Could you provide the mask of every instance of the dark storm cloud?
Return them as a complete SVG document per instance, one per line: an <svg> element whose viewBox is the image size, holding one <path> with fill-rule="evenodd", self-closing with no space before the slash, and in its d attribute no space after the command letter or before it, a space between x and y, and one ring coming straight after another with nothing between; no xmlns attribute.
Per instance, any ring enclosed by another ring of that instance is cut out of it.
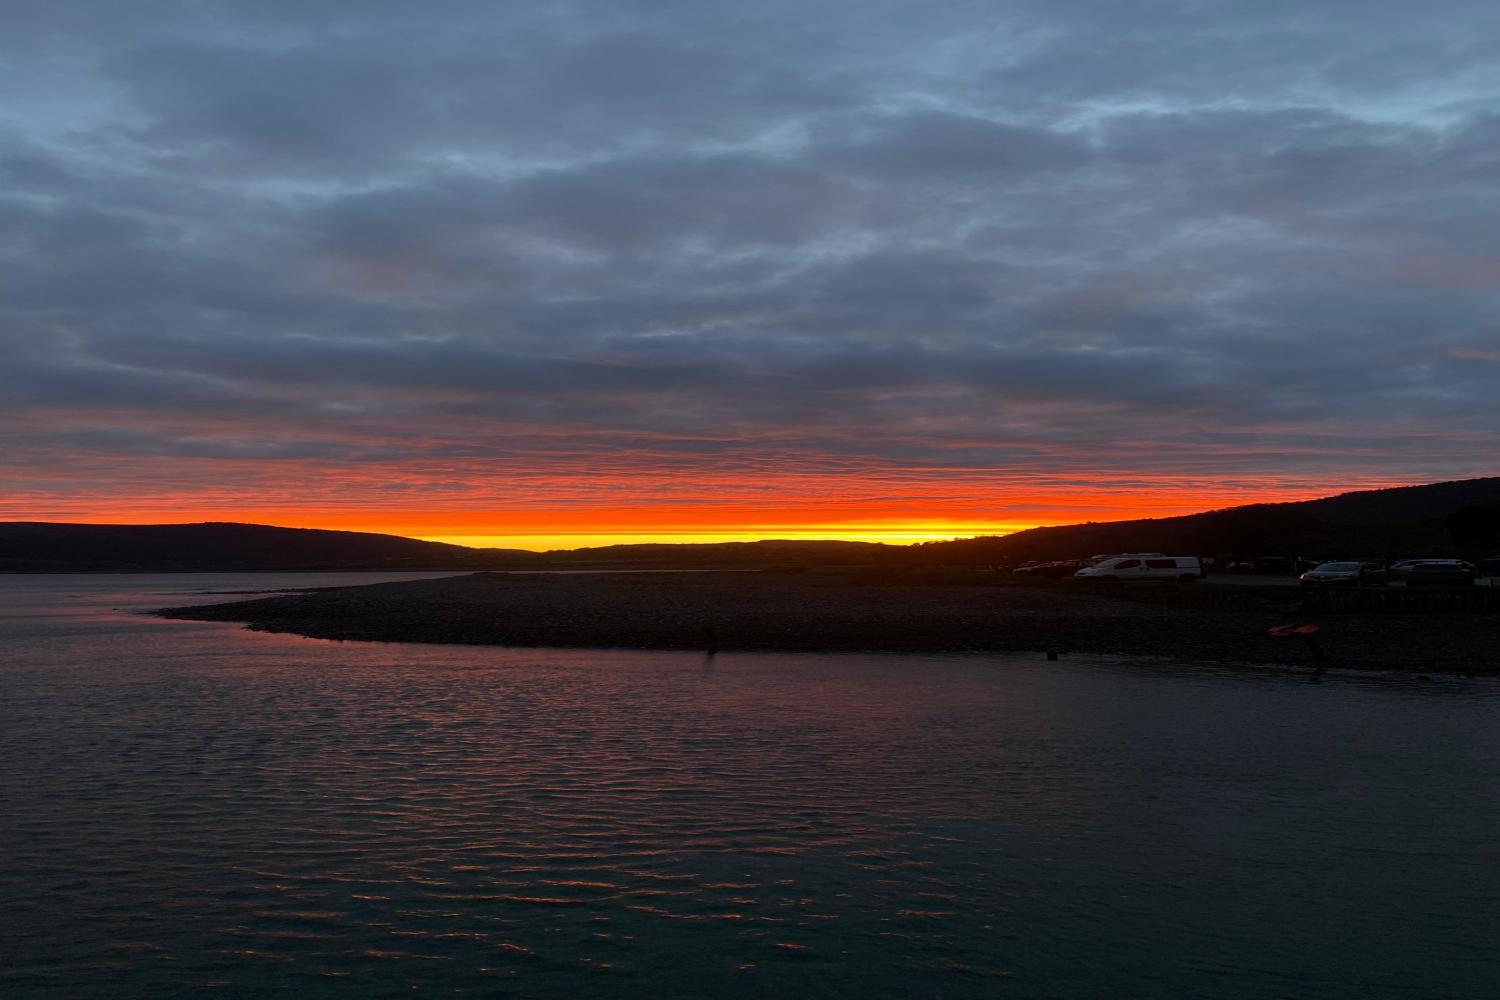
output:
<svg viewBox="0 0 1500 1000"><path fill-rule="evenodd" d="M459 420L472 437L502 426L620 434L732 460L735 443L759 435L838 465L846 454L913 464L1000 463L1066 441L1100 467L1171 460L1193 434L1203 449L1242 447L1247 474L1320 460L1328 474L1404 478L1493 472L1500 287L1500 82L1491 53L1500 27L1487 5L1457 3L1436 18L1406 4L1014 3L987 8L894 2L803 7L714 3L499 5L447 3L29 4L10 23L0 81L15 95L0 118L0 415L62 429L71 449L288 460L415 453ZM350 420L399 419L406 441L374 446ZM264 432L265 448L229 432L190 432L207 415ZM311 419L327 423L316 443L279 436ZM1453 441L1434 467L1433 434Z"/></svg>

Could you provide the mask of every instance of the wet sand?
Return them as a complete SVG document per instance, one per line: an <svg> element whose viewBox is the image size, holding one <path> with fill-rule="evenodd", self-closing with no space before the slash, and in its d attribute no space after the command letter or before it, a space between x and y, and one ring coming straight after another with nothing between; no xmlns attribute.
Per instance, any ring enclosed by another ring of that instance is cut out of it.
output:
<svg viewBox="0 0 1500 1000"><path fill-rule="evenodd" d="M928 585L873 583L855 577L765 573L653 573L566 575L482 573L460 577L320 590L225 604L164 609L156 613L168 618L243 622L251 629L327 639L549 647L819 651L1050 651L1159 656L1197 660L1313 666L1314 656L1305 639L1269 636L1273 625L1318 623L1318 642L1332 666L1500 674L1500 617L1492 615L1310 616L1297 612L1297 591L1288 587L1284 607L1272 602L1262 611L1217 611L1143 603L1122 592L1102 593L1074 586Z"/></svg>

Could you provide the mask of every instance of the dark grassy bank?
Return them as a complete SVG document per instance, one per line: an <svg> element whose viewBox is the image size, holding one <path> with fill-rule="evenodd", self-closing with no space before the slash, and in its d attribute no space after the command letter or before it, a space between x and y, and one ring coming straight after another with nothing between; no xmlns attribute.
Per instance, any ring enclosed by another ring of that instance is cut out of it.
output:
<svg viewBox="0 0 1500 1000"><path fill-rule="evenodd" d="M1500 674L1500 615L1308 615L1295 588L1263 588L1270 593L1225 595L1237 607L1212 607L1213 590L1120 588L1112 594L1066 585L997 585L974 578L964 582L880 582L868 575L750 573L551 575L477 574L461 577L313 591L235 603L161 610L169 618L243 622L253 629L329 639L540 646L809 651L1060 651L1165 656L1201 660L1311 665L1306 642L1267 635L1274 625L1317 623L1321 645L1335 666Z"/></svg>

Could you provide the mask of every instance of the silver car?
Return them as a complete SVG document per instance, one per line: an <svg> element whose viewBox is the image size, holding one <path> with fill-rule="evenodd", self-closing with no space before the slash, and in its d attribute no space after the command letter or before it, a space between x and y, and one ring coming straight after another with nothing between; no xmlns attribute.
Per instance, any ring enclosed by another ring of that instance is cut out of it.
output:
<svg viewBox="0 0 1500 1000"><path fill-rule="evenodd" d="M1384 585L1387 581L1387 573L1381 564L1370 562L1341 561L1324 563L1302 574L1299 579L1303 586L1343 586Z"/></svg>

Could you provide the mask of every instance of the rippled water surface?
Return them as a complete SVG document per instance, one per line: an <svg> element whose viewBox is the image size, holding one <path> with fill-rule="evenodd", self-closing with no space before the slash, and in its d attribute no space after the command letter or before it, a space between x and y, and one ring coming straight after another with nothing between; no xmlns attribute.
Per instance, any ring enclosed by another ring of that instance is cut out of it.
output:
<svg viewBox="0 0 1500 1000"><path fill-rule="evenodd" d="M332 643L137 616L137 609L226 598L190 592L338 582L330 578L245 576L0 577L0 994L7 998L262 996L1322 998L1480 998L1500 993L1500 686L1491 681L1284 673L1154 662L978 656L676 654Z"/></svg>

